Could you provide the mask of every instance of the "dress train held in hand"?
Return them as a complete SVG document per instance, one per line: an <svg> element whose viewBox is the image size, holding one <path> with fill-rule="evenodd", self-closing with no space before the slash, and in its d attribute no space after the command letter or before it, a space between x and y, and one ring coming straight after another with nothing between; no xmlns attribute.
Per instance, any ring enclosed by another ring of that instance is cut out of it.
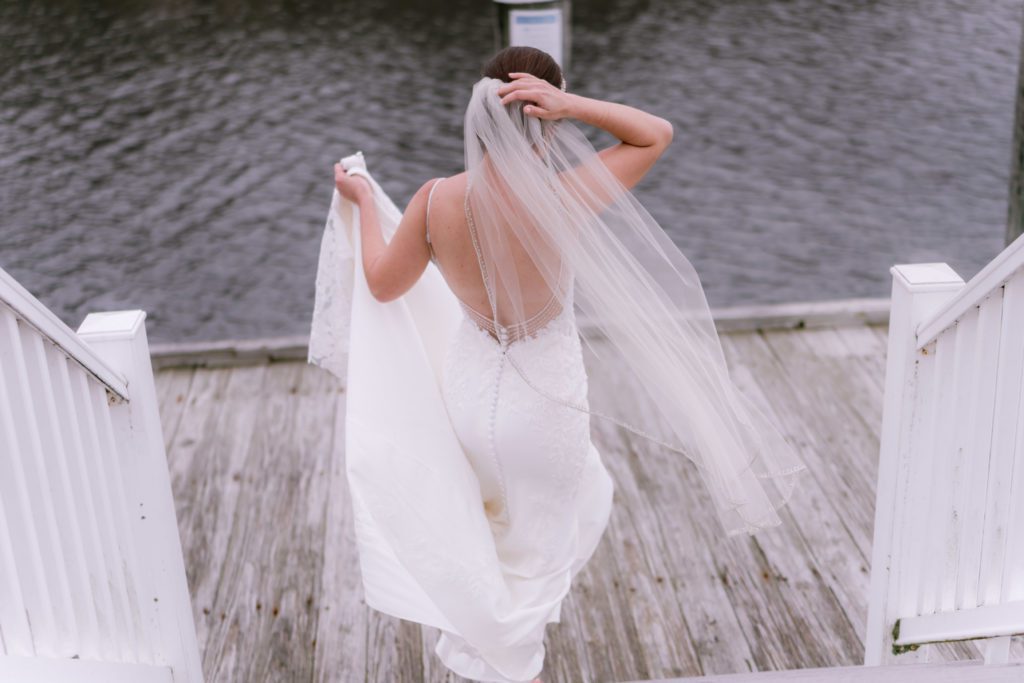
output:
<svg viewBox="0 0 1024 683"><path fill-rule="evenodd" d="M321 248L308 360L347 380L346 471L353 502L356 538L367 605L386 613L442 629L435 651L448 668L465 677L485 681L528 681L540 673L544 656L544 627L560 618L560 607L574 576L593 553L609 520L613 484L590 438L588 414L541 401L510 366L508 356L541 379L554 394L586 401L587 385L573 308L567 306L537 334L504 348L466 315L433 262L407 294L385 305L372 298L362 271L358 208L335 192ZM372 186L385 239L389 241L402 215L366 170L360 154L341 160L350 172L364 175Z"/></svg>

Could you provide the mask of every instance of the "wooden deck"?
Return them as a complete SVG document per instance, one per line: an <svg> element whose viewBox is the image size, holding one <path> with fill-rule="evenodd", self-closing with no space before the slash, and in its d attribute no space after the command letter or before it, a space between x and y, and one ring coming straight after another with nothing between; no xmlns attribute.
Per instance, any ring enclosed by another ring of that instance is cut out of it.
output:
<svg viewBox="0 0 1024 683"><path fill-rule="evenodd" d="M618 489L610 525L597 553L578 578L562 612L562 623L549 627L545 682L606 682L860 664L863 653L885 352L885 325L853 324L808 329L727 332L722 337L734 378L746 392L773 412L812 470L784 514L784 526L751 538L722 539L693 466L675 453L642 451L629 435L596 420L594 437ZM162 417L206 677L210 681L454 681L432 653L436 632L380 614L364 606L344 469L344 389L327 374L298 360L218 368L165 368L156 373ZM932 659L978 658L972 643L938 645ZM627 387L616 386L616 399L637 404L637 422L647 412ZM608 391L616 377L590 377L597 391Z"/></svg>

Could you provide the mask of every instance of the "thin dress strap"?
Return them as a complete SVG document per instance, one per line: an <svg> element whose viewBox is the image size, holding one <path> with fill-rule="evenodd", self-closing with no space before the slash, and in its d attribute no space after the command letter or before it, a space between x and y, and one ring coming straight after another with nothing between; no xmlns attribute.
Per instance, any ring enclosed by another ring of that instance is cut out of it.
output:
<svg viewBox="0 0 1024 683"><path fill-rule="evenodd" d="M445 178L439 178L432 186L428 195L428 201L426 213L425 224L426 233L425 237L430 253L431 260L437 263L436 256L430 236L429 228L430 212L434 191Z"/></svg>

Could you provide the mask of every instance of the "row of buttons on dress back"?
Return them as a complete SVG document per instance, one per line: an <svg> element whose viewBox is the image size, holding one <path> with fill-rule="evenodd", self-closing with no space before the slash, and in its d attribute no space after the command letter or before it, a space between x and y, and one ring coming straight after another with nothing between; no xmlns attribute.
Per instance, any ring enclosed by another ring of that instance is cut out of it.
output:
<svg viewBox="0 0 1024 683"><path fill-rule="evenodd" d="M508 528L509 522L509 514L508 500L503 469L497 453L496 436L496 425L498 404L507 351L507 345L502 343L495 379L495 384L490 411L488 427L488 442L493 462L497 473L502 506L501 516L497 521L502 527L502 531Z"/></svg>

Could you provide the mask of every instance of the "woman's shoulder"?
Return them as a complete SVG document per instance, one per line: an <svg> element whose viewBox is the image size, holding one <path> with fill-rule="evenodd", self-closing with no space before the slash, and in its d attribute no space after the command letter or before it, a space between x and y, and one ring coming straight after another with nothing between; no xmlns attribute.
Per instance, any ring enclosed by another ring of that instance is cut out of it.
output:
<svg viewBox="0 0 1024 683"><path fill-rule="evenodd" d="M461 196L465 190L467 179L467 174L462 172L451 176L431 178L423 184L417 193L429 198L432 191L433 193L433 203L439 202L446 203L452 199Z"/></svg>
<svg viewBox="0 0 1024 683"><path fill-rule="evenodd" d="M410 201L408 207L425 217L429 212L434 213L445 210L461 200L462 195L465 191L466 173L461 173L446 177L434 177L424 182L416 192Z"/></svg>
<svg viewBox="0 0 1024 683"><path fill-rule="evenodd" d="M430 179L425 182L421 189L425 188L428 192L435 184L439 184L438 192L440 192L442 187L446 186L450 188L454 186L465 187L467 177L467 173L464 171L454 175L445 177L435 177Z"/></svg>

